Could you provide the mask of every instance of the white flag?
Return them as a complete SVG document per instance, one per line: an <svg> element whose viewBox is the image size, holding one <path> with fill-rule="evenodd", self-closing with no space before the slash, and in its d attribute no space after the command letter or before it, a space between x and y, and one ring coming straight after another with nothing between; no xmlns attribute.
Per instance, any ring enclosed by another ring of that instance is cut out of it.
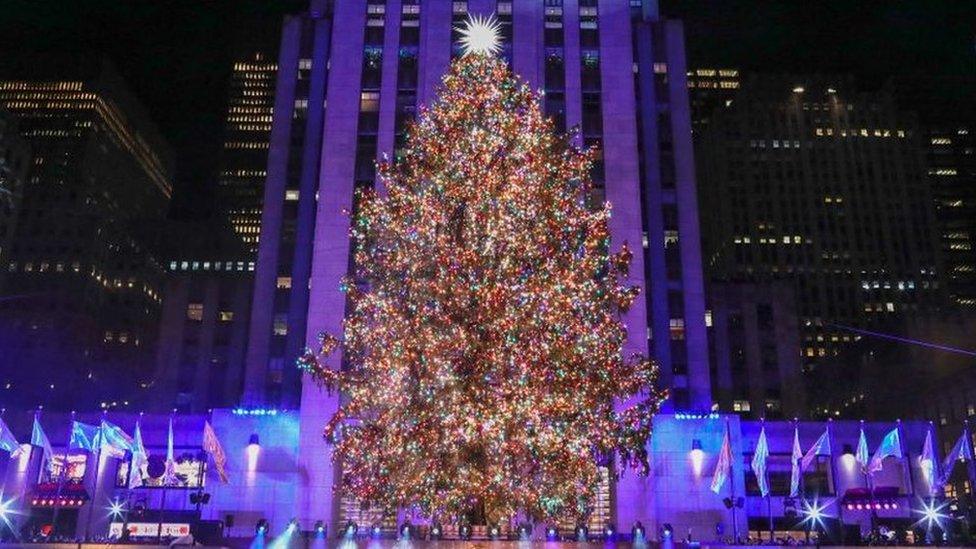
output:
<svg viewBox="0 0 976 549"><path fill-rule="evenodd" d="M929 429L926 434L921 454L918 459L919 461L919 468L924 478L928 488L930 496L935 496L938 491L937 481L935 473L935 469L936 459L935 455L931 429Z"/></svg>
<svg viewBox="0 0 976 549"><path fill-rule="evenodd" d="M129 466L129 477L128 488L132 489L143 485L143 477L147 475L148 459L148 453L144 446L141 431L141 426L138 421L135 426L131 451L131 460Z"/></svg>
<svg viewBox="0 0 976 549"><path fill-rule="evenodd" d="M732 460L732 455L729 431L727 426L719 456L713 476L711 485L711 489L714 493L719 494L725 482L731 474Z"/></svg>
<svg viewBox="0 0 976 549"><path fill-rule="evenodd" d="M867 442L863 427L860 430L858 446L855 454L856 462L860 464L862 468L866 470L869 460L869 451Z"/></svg>
<svg viewBox="0 0 976 549"><path fill-rule="evenodd" d="M791 480L790 497L795 497L799 496L802 479L801 463L803 456L802 450L800 446L798 435L798 428L795 426L794 433L793 447L791 457Z"/></svg>

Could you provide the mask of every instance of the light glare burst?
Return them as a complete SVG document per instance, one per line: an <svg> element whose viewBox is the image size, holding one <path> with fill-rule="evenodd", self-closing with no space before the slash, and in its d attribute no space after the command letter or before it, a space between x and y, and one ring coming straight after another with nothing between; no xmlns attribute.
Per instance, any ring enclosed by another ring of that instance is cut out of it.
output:
<svg viewBox="0 0 976 549"><path fill-rule="evenodd" d="M470 15L464 25L455 29L461 34L460 42L464 56L471 54L480 54L493 55L501 52L500 39L501 24L492 14L486 17L479 15Z"/></svg>
<svg viewBox="0 0 976 549"><path fill-rule="evenodd" d="M927 502L923 501L920 509L916 509L915 512L921 514L921 518L915 523L915 526L924 525L927 529L931 529L934 525L942 528L944 520L950 517L942 512L947 508L948 503L940 503L934 500L931 500Z"/></svg>

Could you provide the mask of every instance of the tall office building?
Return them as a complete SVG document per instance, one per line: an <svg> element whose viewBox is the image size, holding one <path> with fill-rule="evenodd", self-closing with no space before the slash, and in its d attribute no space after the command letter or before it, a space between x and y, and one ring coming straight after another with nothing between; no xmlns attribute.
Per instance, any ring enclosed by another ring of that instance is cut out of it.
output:
<svg viewBox="0 0 976 549"><path fill-rule="evenodd" d="M697 136L705 129L715 109L726 106L731 103L737 93L740 86L742 77L738 69L732 68L703 68L699 67L687 71L693 133Z"/></svg>
<svg viewBox="0 0 976 549"><path fill-rule="evenodd" d="M668 408L708 410L712 405L683 31L679 22L659 19L655 3L620 0L550 0L546 2L405 0L313 1L308 13L287 18L283 27L245 375L244 402L248 405L297 405L301 393L301 443L309 478L308 504L302 513L340 512L340 498L332 499L332 464L319 458L330 450L321 441L320 424L339 401L308 382L301 390L293 360L305 345L314 345L319 332L339 333L347 301L338 284L350 267L349 216L355 190L375 185L374 160L395 151L419 106L430 104L452 58L460 54L458 26L471 14L495 14L501 25L502 53L516 74L545 93L544 107L560 129L579 128L578 144L600 147L601 155L593 171L599 197L613 203L612 229L614 246L629 242L634 253L631 281L644 290L624 319L630 330L625 350L647 352L661 362L662 383L673 390ZM618 484L617 494L637 493L634 481ZM646 507L634 504L628 515Z"/></svg>
<svg viewBox="0 0 976 549"><path fill-rule="evenodd" d="M804 364L809 370L820 358L835 355L843 344L857 338L849 328L887 325L895 318L940 308L943 291L935 221L928 182L924 174L919 135L911 118L896 110L888 93L859 94L849 79L818 77L749 77L730 105L715 112L707 131L696 141L702 209L709 212L703 225L707 269L712 277L724 280L761 281L784 278L794 282Z"/></svg>
<svg viewBox="0 0 976 549"><path fill-rule="evenodd" d="M965 310L976 311L976 125L963 123L928 125L927 134L922 136L923 144L926 148L926 166L935 202L937 224L945 266L946 290L951 302Z"/></svg>
<svg viewBox="0 0 976 549"><path fill-rule="evenodd" d="M227 219L252 253L257 250L260 235L262 203L268 158L268 150L272 121L277 63L259 52L235 62L231 76L217 190L217 209L220 215Z"/></svg>
<svg viewBox="0 0 976 549"><path fill-rule="evenodd" d="M11 113L0 109L0 267L7 264L23 190L31 164L30 148L27 142L20 135L16 118ZM4 281L6 269L0 268L0 299L4 294Z"/></svg>
<svg viewBox="0 0 976 549"><path fill-rule="evenodd" d="M21 136L31 144L33 159L6 265L5 299L0 304L0 364L6 405L97 406L99 398L131 393L152 374L150 347L156 331L163 268L144 243L143 231L163 218L171 193L171 165L169 149L118 75L107 64L89 60L45 59L19 65L3 65L0 81L0 106L16 115ZM25 401L45 387L46 399Z"/></svg>

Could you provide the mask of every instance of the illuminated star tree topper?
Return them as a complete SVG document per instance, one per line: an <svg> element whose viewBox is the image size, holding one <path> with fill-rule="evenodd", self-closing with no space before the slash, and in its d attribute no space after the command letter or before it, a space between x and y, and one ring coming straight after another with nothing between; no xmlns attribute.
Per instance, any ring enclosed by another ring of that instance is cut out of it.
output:
<svg viewBox="0 0 976 549"><path fill-rule="evenodd" d="M500 38L501 24L492 14L486 17L479 15L469 15L463 26L454 28L461 34L460 42L464 56L472 54L495 55L501 51Z"/></svg>

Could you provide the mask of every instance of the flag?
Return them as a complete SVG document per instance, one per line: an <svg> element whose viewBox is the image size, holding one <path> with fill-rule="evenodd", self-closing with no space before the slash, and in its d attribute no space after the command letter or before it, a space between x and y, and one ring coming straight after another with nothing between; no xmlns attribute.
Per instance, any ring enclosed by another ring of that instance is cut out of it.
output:
<svg viewBox="0 0 976 549"><path fill-rule="evenodd" d="M797 427L794 428L794 436L793 447L791 457L791 478L790 497L795 497L799 496L801 483L802 479L801 462L803 458L803 454L800 446Z"/></svg>
<svg viewBox="0 0 976 549"><path fill-rule="evenodd" d="M761 430L751 464L752 469L757 479L758 484L761 496L765 497L769 495L769 488L767 474L767 459L769 455L768 445L764 427Z"/></svg>
<svg viewBox="0 0 976 549"><path fill-rule="evenodd" d="M68 449L81 449L91 451L96 451L99 438L98 436L99 428L95 426L76 421L72 421L71 432Z"/></svg>
<svg viewBox="0 0 976 549"><path fill-rule="evenodd" d="M951 475L953 467L958 460L973 460L973 451L968 429L965 429L950 452L944 458L941 469L941 474L938 484L940 488L945 485Z"/></svg>
<svg viewBox="0 0 976 549"><path fill-rule="evenodd" d="M12 456L19 452L21 448L16 438L5 422L0 417L0 449L8 452Z"/></svg>
<svg viewBox="0 0 976 549"><path fill-rule="evenodd" d="M98 449L103 452L108 456L120 459L124 458L126 452L132 452L133 439L128 435L118 426L104 420L102 420L99 430L98 443Z"/></svg>
<svg viewBox="0 0 976 549"><path fill-rule="evenodd" d="M801 463L801 472L807 470L817 456L822 455L831 456L831 451L829 438L829 434L826 429L824 432L802 458Z"/></svg>
<svg viewBox="0 0 976 549"><path fill-rule="evenodd" d="M36 414L35 416L32 429L31 442L32 445L42 448L43 454L42 463L46 462L49 468L52 462L53 452L50 442L43 430L39 422L39 418Z"/></svg>
<svg viewBox="0 0 976 549"><path fill-rule="evenodd" d="M175 484L176 480L176 473L175 468L176 466L174 452L174 440L173 419L171 416L168 425L167 448L164 474L162 480L164 486L169 486Z"/></svg>
<svg viewBox="0 0 976 549"><path fill-rule="evenodd" d="M918 459L919 463L919 468L928 487L931 496L935 496L938 490L937 481L935 474L935 468L936 460L933 443L931 429L929 429L926 434L921 454Z"/></svg>
<svg viewBox="0 0 976 549"><path fill-rule="evenodd" d="M732 456L730 438L728 427L726 425L726 430L721 448L719 454L719 458L713 476L711 486L711 490L717 494L719 494L723 485L731 473L732 460Z"/></svg>
<svg viewBox="0 0 976 549"><path fill-rule="evenodd" d="M860 430L858 446L856 451L855 460L861 465L862 469L866 469L869 461L869 450L864 431L862 426Z"/></svg>
<svg viewBox="0 0 976 549"><path fill-rule="evenodd" d="M227 483L229 479L225 470L226 460L226 456L220 443L209 421L206 421L204 426L203 445L203 449L210 455L214 462L216 470L221 481ZM729 441L726 438L726 443Z"/></svg>
<svg viewBox="0 0 976 549"><path fill-rule="evenodd" d="M868 473L872 474L883 469L883 460L888 457L902 458L902 453L898 428L894 428L884 438L875 453L872 457L868 467Z"/></svg>
<svg viewBox="0 0 976 549"><path fill-rule="evenodd" d="M137 422L134 430L129 469L129 474L128 489L136 488L143 485L143 477L147 474L148 460L148 453L145 448L143 443L140 424Z"/></svg>

